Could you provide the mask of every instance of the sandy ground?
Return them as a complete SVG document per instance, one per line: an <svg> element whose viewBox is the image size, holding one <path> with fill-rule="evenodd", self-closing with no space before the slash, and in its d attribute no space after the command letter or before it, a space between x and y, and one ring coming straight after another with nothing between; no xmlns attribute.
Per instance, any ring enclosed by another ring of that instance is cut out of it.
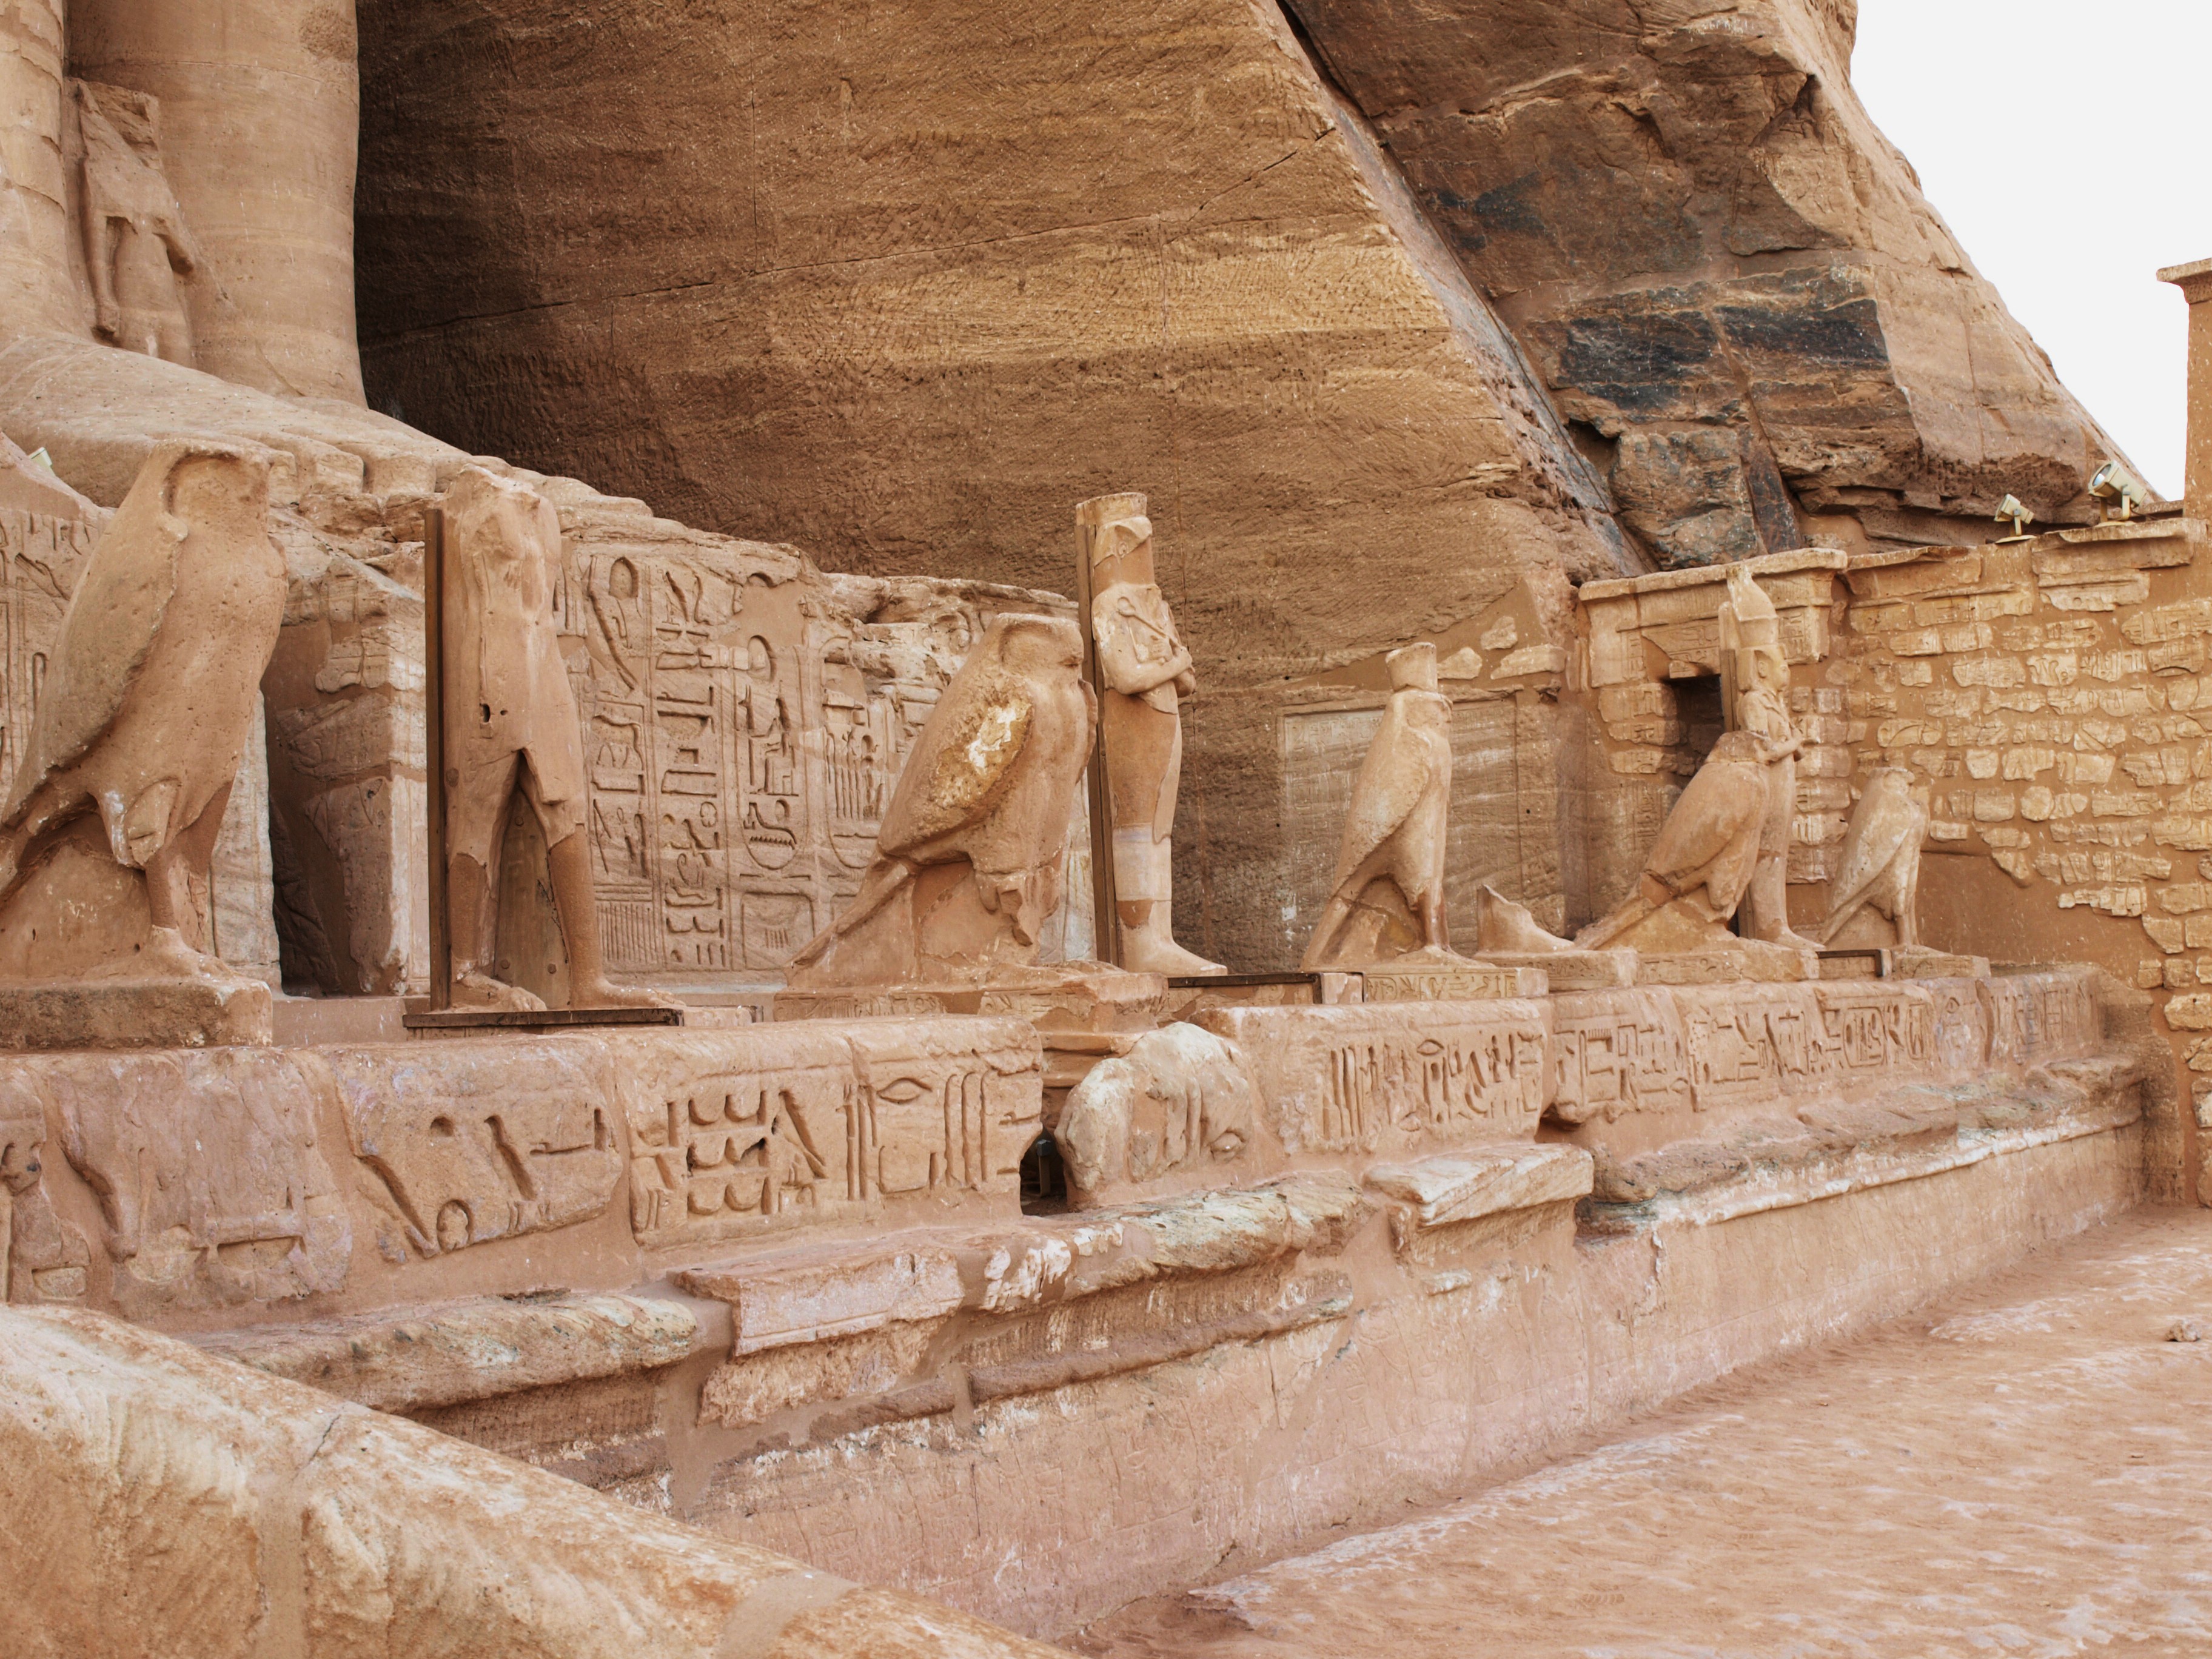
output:
<svg viewBox="0 0 2212 1659"><path fill-rule="evenodd" d="M1694 1659L2212 1654L2212 1212L2146 1211L1857 1342L1766 1365L1707 1389L1592 1449L1420 1518L1340 1541L1192 1594L1127 1608L1069 1644L1093 1655L1236 1659L1469 1659L1477 1656ZM2196 1321L2204 1340L2168 1340L2178 1321Z"/></svg>

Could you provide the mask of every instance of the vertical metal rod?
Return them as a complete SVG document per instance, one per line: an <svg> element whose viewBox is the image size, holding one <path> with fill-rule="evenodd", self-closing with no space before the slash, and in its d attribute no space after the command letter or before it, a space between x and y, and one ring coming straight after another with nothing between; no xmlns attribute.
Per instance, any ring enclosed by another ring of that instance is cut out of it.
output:
<svg viewBox="0 0 2212 1659"><path fill-rule="evenodd" d="M1112 813L1106 769L1103 708L1107 690L1097 654L1093 625L1092 555L1098 527L1079 507L1077 591L1079 629L1083 642L1083 671L1094 692L1100 714L1094 733L1092 752L1086 771L1094 908L1094 951L1097 960L1115 966L1121 966L1122 956L1113 864Z"/></svg>
<svg viewBox="0 0 2212 1659"><path fill-rule="evenodd" d="M446 1011L452 1006L452 966L447 841L445 722L445 520L441 507L428 507L424 519L425 722L426 799L430 958L428 1004L433 1011Z"/></svg>

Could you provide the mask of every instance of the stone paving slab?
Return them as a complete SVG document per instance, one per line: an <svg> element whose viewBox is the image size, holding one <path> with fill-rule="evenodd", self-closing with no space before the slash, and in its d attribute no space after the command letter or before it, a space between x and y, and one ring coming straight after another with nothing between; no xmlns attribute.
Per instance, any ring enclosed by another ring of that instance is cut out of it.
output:
<svg viewBox="0 0 2212 1659"><path fill-rule="evenodd" d="M2212 1213L2144 1211L1857 1343L1760 1367L1703 1392L1612 1440L1439 1511L1275 1564L1184 1596L1142 1604L1093 1627L1076 1646L1118 1659L1171 1653L1189 1659L1463 1659L1602 1656L1608 1659L1937 1659L1940 1656L2204 1653L2212 1644Z"/></svg>

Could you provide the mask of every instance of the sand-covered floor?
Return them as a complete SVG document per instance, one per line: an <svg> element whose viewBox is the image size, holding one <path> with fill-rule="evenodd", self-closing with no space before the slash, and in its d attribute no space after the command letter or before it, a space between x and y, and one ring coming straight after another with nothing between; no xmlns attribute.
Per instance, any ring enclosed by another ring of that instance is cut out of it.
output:
<svg viewBox="0 0 2212 1659"><path fill-rule="evenodd" d="M1089 1654L1228 1659L1469 1659L1480 1656L1680 1659L2212 1654L2212 1212L2144 1211L1856 1343L1762 1366L1704 1391L1584 1453L1389 1528L1350 1537L1194 1593L1128 1608L1070 1643ZM2169 1340L2178 1322L2194 1322L2203 1340Z"/></svg>

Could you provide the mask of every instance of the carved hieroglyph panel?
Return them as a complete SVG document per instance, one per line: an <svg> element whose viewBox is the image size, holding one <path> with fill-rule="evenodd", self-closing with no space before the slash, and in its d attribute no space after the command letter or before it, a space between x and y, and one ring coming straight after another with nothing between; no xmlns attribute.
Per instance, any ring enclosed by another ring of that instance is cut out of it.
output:
<svg viewBox="0 0 2212 1659"><path fill-rule="evenodd" d="M1042 1070L1036 1036L1025 1022L979 1018L791 1025L607 1039L631 1132L631 1219L640 1241L658 1245L703 1242L890 1213L902 1220L940 1218L948 1207L1006 1212L1018 1207L1020 1160L1042 1127Z"/></svg>
<svg viewBox="0 0 2212 1659"><path fill-rule="evenodd" d="M857 890L901 763L972 636L975 619L952 605L928 621L865 625L850 621L787 553L698 536L623 541L586 527L568 536L561 629L582 647L569 658L585 726L590 833L603 937L617 972L690 978L777 971Z"/></svg>
<svg viewBox="0 0 2212 1659"><path fill-rule="evenodd" d="M2002 975L1980 984L1990 1017L1990 1058L1993 1062L2023 1066L2083 1053L2095 1047L2100 1037L2100 1022L2087 971L2075 970Z"/></svg>
<svg viewBox="0 0 2212 1659"><path fill-rule="evenodd" d="M350 1266L351 1225L317 1137L317 1103L325 1085L304 1055L276 1049L225 1048L207 1050L43 1056L19 1061L35 1087L59 1110L66 1159L100 1197L118 1308L134 1317L210 1305L293 1297L339 1289Z"/></svg>
<svg viewBox="0 0 2212 1659"><path fill-rule="evenodd" d="M1578 1124L1598 1117L1610 1122L1625 1115L1687 1108L1692 1103L1686 1035L1674 997L1662 989L1560 995L1553 999L1554 1078L1551 1112L1562 1121Z"/></svg>
<svg viewBox="0 0 2212 1659"><path fill-rule="evenodd" d="M1935 1010L1930 994L1915 985L1883 983L1860 987L1845 984L1686 988L1674 992L1683 1020L1694 1103L1699 1109L1755 1103L1811 1089L1854 1085L1881 1086L1912 1076L1934 1077L1936 1057Z"/></svg>
<svg viewBox="0 0 2212 1659"><path fill-rule="evenodd" d="M1532 1136L1549 1089L1549 1008L1536 1000L1499 1000L1496 1001L1315 1007L1227 1007L1206 1011L1195 1023L1236 1044L1252 1069L1264 1115L1286 1152L1413 1150Z"/></svg>
<svg viewBox="0 0 2212 1659"><path fill-rule="evenodd" d="M362 1191L390 1218L379 1237L379 1250L394 1261L441 1255L493 1239L561 1227L601 1214L611 1200L622 1170L605 1052L591 1039L509 1039L322 1049L343 1101Z"/></svg>

